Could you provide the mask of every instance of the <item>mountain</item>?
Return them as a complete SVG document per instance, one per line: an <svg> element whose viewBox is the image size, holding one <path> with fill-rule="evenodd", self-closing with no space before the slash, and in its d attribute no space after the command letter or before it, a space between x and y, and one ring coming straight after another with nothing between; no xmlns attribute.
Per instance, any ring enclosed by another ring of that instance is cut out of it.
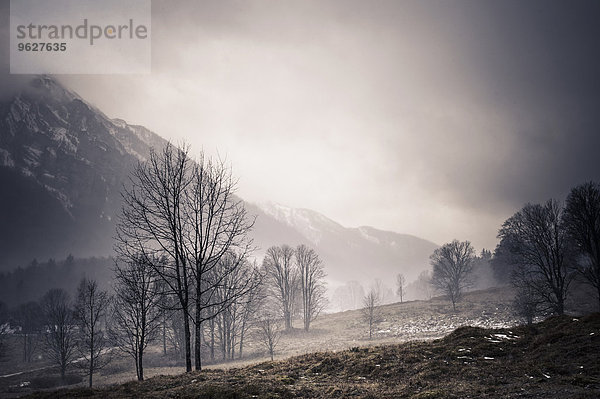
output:
<svg viewBox="0 0 600 399"><path fill-rule="evenodd" d="M121 120L110 118L50 77L42 76L34 79L14 96L0 102L0 212L0 268L9 268L29 261L33 258L64 258L69 253L79 256L110 254L114 232L114 220L121 207L120 190L134 164L148 156L150 147L164 145L165 141L157 135L140 126L130 125Z"/></svg>
<svg viewBox="0 0 600 399"><path fill-rule="evenodd" d="M112 251L115 222L121 206L120 191L134 165L148 157L150 148L165 146L165 140L141 126L131 125L122 120L112 119L52 78L41 75L13 96L0 102L0 221L0 271L27 264L34 258L41 260L50 258L63 259L70 253L77 257L109 255ZM253 235L256 243L261 249L256 254L259 260L268 247L285 243L294 246L303 243L315 248L323 260L330 282L336 285L352 280L367 282L376 278L386 281L393 288L395 275L402 271L410 282L428 265L428 258L437 245L414 236L383 231L370 227L347 228L316 212L306 209L294 209L273 203L257 204L247 203L249 214L258 215Z"/></svg>
<svg viewBox="0 0 600 399"><path fill-rule="evenodd" d="M414 280L422 270L429 268L429 256L438 246L432 242L410 235L380 230L370 227L347 228L319 213L308 209L295 209L274 203L250 204L248 210L258 215L255 229L255 239L263 251L271 245L286 243L293 245L304 243L314 248L322 259L328 273L328 280L335 285L352 280L367 282L380 279L390 288L394 287L396 273L403 273L408 281Z"/></svg>

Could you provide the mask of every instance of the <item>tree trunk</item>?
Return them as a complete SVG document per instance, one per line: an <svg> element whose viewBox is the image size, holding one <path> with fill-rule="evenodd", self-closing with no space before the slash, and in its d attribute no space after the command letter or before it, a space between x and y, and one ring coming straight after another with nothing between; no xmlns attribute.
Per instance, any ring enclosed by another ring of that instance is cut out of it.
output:
<svg viewBox="0 0 600 399"><path fill-rule="evenodd" d="M162 335L163 351L163 355L165 356L167 355L166 336L166 320L164 320L164 316L163 315L162 331Z"/></svg>
<svg viewBox="0 0 600 399"><path fill-rule="evenodd" d="M192 372L191 353L191 334L190 329L189 316L186 309L183 310L184 324L185 346L185 352L186 372Z"/></svg>
<svg viewBox="0 0 600 399"><path fill-rule="evenodd" d="M90 356L89 380L89 385L90 389L92 387L92 383L94 366L94 344L93 346L94 332L92 328L91 333Z"/></svg>
<svg viewBox="0 0 600 399"><path fill-rule="evenodd" d="M139 354L138 352L138 381L142 381L144 380L143 363L143 348L141 344L138 350Z"/></svg>
<svg viewBox="0 0 600 399"><path fill-rule="evenodd" d="M240 359L242 358L243 350L244 336L245 324L245 320L242 325L240 336L239 353L238 358Z"/></svg>
<svg viewBox="0 0 600 399"><path fill-rule="evenodd" d="M201 368L201 307L200 298L197 294L196 303L196 313L195 336L195 346L194 350L195 354L195 369L200 372ZM197 288L197 292L200 292L200 285L198 284Z"/></svg>
<svg viewBox="0 0 600 399"><path fill-rule="evenodd" d="M213 317L210 321L211 338L210 351L211 360L215 360L215 320Z"/></svg>

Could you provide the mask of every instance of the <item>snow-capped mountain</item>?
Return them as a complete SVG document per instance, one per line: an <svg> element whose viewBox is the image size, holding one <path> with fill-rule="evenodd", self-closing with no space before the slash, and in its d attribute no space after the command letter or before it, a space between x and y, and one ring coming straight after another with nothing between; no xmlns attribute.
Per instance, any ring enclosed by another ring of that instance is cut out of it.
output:
<svg viewBox="0 0 600 399"><path fill-rule="evenodd" d="M256 239L264 250L270 245L286 243L292 245L303 243L316 249L323 261L328 273L328 279L336 285L352 280L367 282L380 278L392 289L396 273L403 273L409 281L415 279L421 271L429 267L429 256L438 246L429 241L410 235L379 230L372 227L347 228L319 213L312 210L291 208L275 203L262 203L251 207L259 216L255 228ZM280 234L283 230L288 230L288 234Z"/></svg>
<svg viewBox="0 0 600 399"><path fill-rule="evenodd" d="M112 251L115 221L121 206L120 191L134 165L148 156L151 147L162 147L167 141L143 127L131 125L122 120L110 118L76 94L68 90L51 77L38 77L16 95L0 102L0 255L0 269L10 269L28 263L34 258L44 260L50 257L63 259L70 253L76 256L109 255ZM436 247L434 243L412 236L378 230L370 227L347 228L316 212L306 209L295 209L272 203L255 205L247 203L248 212L258 216L252 236L260 249L256 254L259 261L268 247L285 243L294 246L303 243L316 249L323 261L330 282L342 284L350 280L369 281L379 277L392 287L394 276L402 271L410 281L428 266L428 257Z"/></svg>

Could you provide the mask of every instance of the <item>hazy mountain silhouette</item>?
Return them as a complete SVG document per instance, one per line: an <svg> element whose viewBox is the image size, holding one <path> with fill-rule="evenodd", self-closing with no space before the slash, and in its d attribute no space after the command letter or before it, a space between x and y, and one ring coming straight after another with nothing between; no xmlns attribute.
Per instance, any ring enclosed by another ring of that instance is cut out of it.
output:
<svg viewBox="0 0 600 399"><path fill-rule="evenodd" d="M36 78L14 96L0 102L0 222L0 271L27 264L34 258L41 260L49 258L62 259L71 253L77 257L110 255L112 251L115 221L121 206L120 191L134 165L147 158L151 147L162 147L167 141L141 126L130 125L120 119L112 119L50 77ZM303 209L293 209L271 203L258 205L247 204L250 213L258 216L253 236L260 249L257 254L258 259L270 245L305 243L315 248L321 256L331 281L341 283L350 280L392 279L397 272L404 272L410 281L427 265L429 256L436 247L433 243L413 236L378 230L371 227L347 228L314 211Z"/></svg>

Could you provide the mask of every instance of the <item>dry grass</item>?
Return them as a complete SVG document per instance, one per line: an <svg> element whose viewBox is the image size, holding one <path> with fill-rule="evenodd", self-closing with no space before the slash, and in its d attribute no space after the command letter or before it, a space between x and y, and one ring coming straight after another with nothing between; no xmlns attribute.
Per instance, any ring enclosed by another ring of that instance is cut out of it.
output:
<svg viewBox="0 0 600 399"><path fill-rule="evenodd" d="M284 361L266 362L238 369L201 371L177 376L158 376L142 383L132 382L108 388L91 390L83 389L37 393L34 398L78 397L105 398L139 397L218 398L343 398L350 397L373 398L505 398L509 397L530 398L597 398L600 394L600 364L597 357L600 352L600 313L580 318L564 316L551 318L534 326L496 329L461 327L442 339L371 347L357 347L338 352L320 352L294 357Z"/></svg>
<svg viewBox="0 0 600 399"><path fill-rule="evenodd" d="M458 333L469 331L486 331L479 328L471 329L458 328L464 326L477 326L483 328L506 328L519 323L510 309L511 291L503 288L470 293L463 299L457 312L453 312L450 304L443 298L382 306L382 318L378 324L374 339L369 341L367 326L360 319L359 310L323 315L314 322L310 332L296 330L284 334L277 349L276 360L292 359L283 362L255 364L266 361L264 349L248 340L244 350L244 359L210 364L205 363L205 373L181 375L185 368L161 356L160 348L152 348L146 359L145 376L152 381L141 385L130 381L136 378L131 359L118 356L109 367L93 377L95 386L103 387L126 383L119 390L121 396L131 396L122 389L131 389L139 396L177 396L185 393L187 388L174 388L188 383L195 386L203 382L202 397L251 397L259 386L271 393L259 392L262 397L320 397L350 397L354 389L362 397L368 397L373 391L398 396L396 380L380 381L371 377L392 376L399 381L404 374L393 374L392 370L406 370L408 365L420 363L423 369L411 377L402 395L428 397L453 397L435 390L419 389L420 381L435 378L455 378L444 368L458 366L451 362L434 367L429 375L427 371L431 348L446 344L451 348ZM50 369L42 372L28 373L0 381L0 396L26 394L33 391L34 385L21 387L22 382L32 382L36 377L56 378L57 371ZM470 368L480 370L493 364L494 360L482 359L472 361L466 350L455 353L456 359L446 352L447 358L461 361L461 373ZM504 342L494 345L484 342L468 350L486 352L488 357L501 358ZM458 330L443 340L430 343L414 342L444 337L457 328ZM452 392L459 392L467 382L462 381L455 387L445 386ZM98 392L97 391L68 391L68 395L80 395ZM396 351L396 355L402 362L390 360L389 351ZM373 363L380 354L390 363ZM488 381L481 384L479 396L484 395ZM334 366L341 361L345 365L342 373ZM395 390L389 391L387 385L393 385ZM75 386L84 387L85 380ZM163 383L173 388L161 388ZM582 350L573 345L572 351ZM313 371L307 374L303 367ZM284 367L292 367L289 373ZM230 379L223 383L222 377Z"/></svg>

